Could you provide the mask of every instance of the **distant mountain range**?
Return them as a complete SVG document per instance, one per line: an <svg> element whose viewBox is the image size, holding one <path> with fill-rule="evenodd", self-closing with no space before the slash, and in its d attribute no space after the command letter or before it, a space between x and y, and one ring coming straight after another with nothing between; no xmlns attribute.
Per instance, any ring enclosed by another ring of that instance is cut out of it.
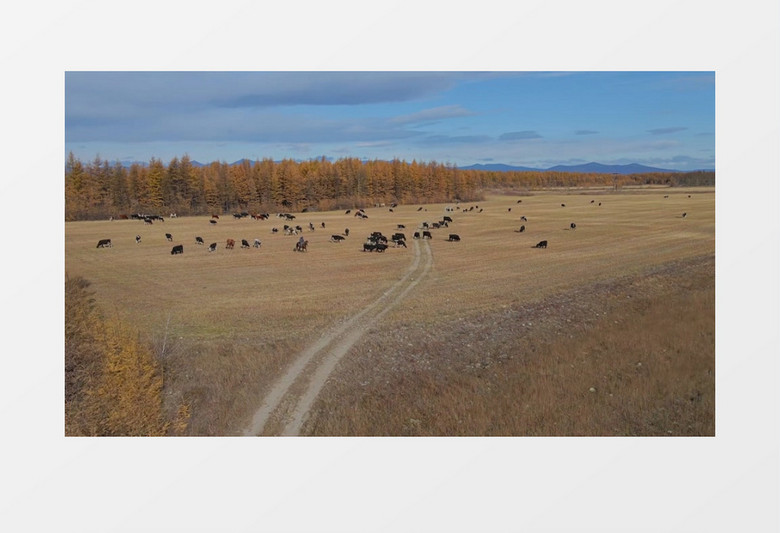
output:
<svg viewBox="0 0 780 533"><path fill-rule="evenodd" d="M628 175L632 174L662 172L682 173L686 171L673 170L647 166L635 163L622 165L607 165L594 162L577 165L558 165L548 168L536 168L520 166L514 166L503 164L476 164L459 168L463 170L474 170L500 172L525 171L546 171L613 174ZM241 164L246 161L251 164L255 162L245 158L230 163L231 166ZM200 167L206 166L211 163L201 163L192 159L191 166ZM129 167L135 162L120 162L125 167ZM142 166L148 166L146 162L137 162ZM699 169L707 171L715 171L712 169Z"/></svg>
<svg viewBox="0 0 780 533"><path fill-rule="evenodd" d="M519 166L513 166L502 164L477 164L465 167L459 167L463 170L479 170L499 172L520 171L548 171L590 173L615 174L627 175L631 174L661 172L685 172L681 171L651 167L635 163L623 165L606 165L594 162L577 165L558 165L548 168L535 168Z"/></svg>

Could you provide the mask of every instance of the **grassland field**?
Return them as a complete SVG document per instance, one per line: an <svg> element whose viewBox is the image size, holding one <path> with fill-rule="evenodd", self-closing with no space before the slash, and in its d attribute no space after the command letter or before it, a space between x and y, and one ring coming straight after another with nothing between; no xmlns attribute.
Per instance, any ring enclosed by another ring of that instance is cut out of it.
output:
<svg viewBox="0 0 780 533"><path fill-rule="evenodd" d="M270 231L290 223L273 215L265 221L224 216L213 226L207 216L170 218L147 225L137 219L65 223L65 273L88 278L100 308L130 321L159 352L166 374L166 395L170 406L184 400L192 405L191 435L238 435L272 383L281 375L293 357L324 330L346 320L388 290L406 272L413 258L412 235L423 221L437 222L446 214L454 219L448 228L432 229L430 273L345 357L305 426L309 434L665 434L708 434L714 431L714 379L700 386L708 403L707 411L685 427L656 424L585 429L577 425L523 427L495 420L485 423L489 405L481 406L481 421L469 417L469 391L478 390L452 369L437 369L437 360L444 362L467 331L481 331L469 338L478 349L505 351L519 339L532 339L536 330L507 327L506 318L514 309L537 310L522 321L543 332L545 349L565 340L551 324L564 316L578 324L577 306L588 312L594 328L608 312L626 313L625 309L608 303L634 291L643 304L630 312L659 314L660 303L695 304L707 321L692 327L705 328L705 343L694 348L711 374L714 369L715 188L620 189L492 193L480 202L366 208L367 220L342 211L294 213L310 246L305 254L292 251L298 238ZM367 234L404 232L411 246L374 254L361 251ZM490 378L502 398L522 369L518 365ZM456 425L434 425L425 405L458 412ZM416 359L425 366L404 365L392 386L398 397L387 397L395 361ZM511 420L524 402L502 406L501 414ZM261 248L240 249L241 239L252 240L261 239ZM330 242L331 234L343 234L346 227L351 231L343 243ZM371 371L389 378L368 386ZM97 241L110 237L112 248L96 248ZM333 422L352 410L347 426ZM170 255L175 244L184 244L184 254ZM224 248L228 237L238 241L234 250ZM449 233L458 233L461 242L446 242ZM541 239L550 242L547 249L533 248ZM624 334L635 339L643 327ZM370 416L355 415L361 404ZM210 254L206 247L215 241L218 249ZM637 409L647 411L649 404L639 402ZM652 398L668 393L645 391ZM206 245L197 245L194 237L201 236ZM504 324L491 333L490 323ZM494 380L507 380L502 390ZM393 419L394 404L402 414ZM554 405L555 394L544 400ZM415 339L400 339L406 332Z"/></svg>

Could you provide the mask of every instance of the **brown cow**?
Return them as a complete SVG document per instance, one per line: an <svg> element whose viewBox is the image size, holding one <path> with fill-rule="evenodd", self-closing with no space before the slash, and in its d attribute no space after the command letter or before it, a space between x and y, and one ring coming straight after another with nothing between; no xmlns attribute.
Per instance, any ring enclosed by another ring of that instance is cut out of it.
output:
<svg viewBox="0 0 780 533"><path fill-rule="evenodd" d="M228 240L227 238L226 249L233 249L235 244L235 240L231 238L229 238Z"/></svg>

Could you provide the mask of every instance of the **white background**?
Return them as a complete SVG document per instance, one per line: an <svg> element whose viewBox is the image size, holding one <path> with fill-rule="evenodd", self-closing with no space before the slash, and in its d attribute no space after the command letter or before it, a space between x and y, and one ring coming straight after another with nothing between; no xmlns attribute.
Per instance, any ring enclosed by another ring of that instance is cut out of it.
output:
<svg viewBox="0 0 780 533"><path fill-rule="evenodd" d="M0 529L6 531L188 531L490 532L495 531L737 531L780 531L778 373L778 179L780 175L780 5L775 0L727 2L657 0L649 3L604 0L464 3L411 1L258 3L227 0L207 4L155 1L116 3L85 1L17 4L0 19L2 166L0 196L3 206L3 351L0 369ZM64 438L63 417L64 152L63 99L65 70L350 70L703 70L716 72L717 425L715 438ZM23 236L15 224L35 225Z"/></svg>

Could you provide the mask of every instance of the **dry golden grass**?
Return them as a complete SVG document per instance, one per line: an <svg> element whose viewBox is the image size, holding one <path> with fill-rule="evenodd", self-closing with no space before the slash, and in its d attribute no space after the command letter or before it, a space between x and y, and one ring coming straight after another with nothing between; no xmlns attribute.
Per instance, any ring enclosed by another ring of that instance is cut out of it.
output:
<svg viewBox="0 0 780 533"><path fill-rule="evenodd" d="M414 325L401 331L382 330L357 347L355 357L344 363L330 387L322 391L305 431L313 435L458 435L481 436L501 435L572 436L635 435L715 435L714 258L702 258L656 271L648 276L579 288L575 294L550 298L532 306L478 314L449 324L440 322L435 333Z"/></svg>
<svg viewBox="0 0 780 533"><path fill-rule="evenodd" d="M640 190L586 194L581 191L536 192L529 196L490 195L483 201L460 205L461 209L477 204L483 211L445 213L445 205L399 206L393 214L386 208L369 208L366 221L338 212L299 214L294 223L302 225L310 246L307 253L292 252L296 237L271 234L271 228L286 223L274 217L266 221L225 217L213 228L206 217L183 217L148 226L139 221L70 222L65 225L66 273L90 279L99 305L108 312L114 311L143 331L159 352L165 342L166 393L173 407L183 399L192 405L191 434L238 434L267 388L296 354L329 326L344 320L375 299L403 275L411 260L411 250L390 248L385 254L361 253L362 241L372 230L392 234L398 223L405 224L408 239L421 221L437 221L446 213L455 219L452 227L435 230L431 244L434 260L430 274L404 301L385 316L380 330L418 328L434 332L448 324L540 302L559 295L627 276L639 276L648 270L670 262L714 254L715 203L713 189ZM262 248L225 250L225 239L262 239ZM351 233L344 244L329 243L331 233L342 233L347 226ZM219 246L212 254L195 243L196 235ZM429 340L437 351L450 344L451 339L435 336ZM94 248L100 238L112 238L114 248ZM184 244L184 255L170 256L172 244ZM459 233L462 242L444 242L448 233ZM550 247L543 251L531 247L545 238ZM357 346L348 358L359 359L362 351ZM173 242L165 241L165 232L173 234ZM308 221L315 223L316 231L308 231ZM135 245L135 234L143 236L141 244ZM525 223L526 233L513 232ZM420 398L421 405L428 405L429 398ZM399 357L409 357L401 348Z"/></svg>

